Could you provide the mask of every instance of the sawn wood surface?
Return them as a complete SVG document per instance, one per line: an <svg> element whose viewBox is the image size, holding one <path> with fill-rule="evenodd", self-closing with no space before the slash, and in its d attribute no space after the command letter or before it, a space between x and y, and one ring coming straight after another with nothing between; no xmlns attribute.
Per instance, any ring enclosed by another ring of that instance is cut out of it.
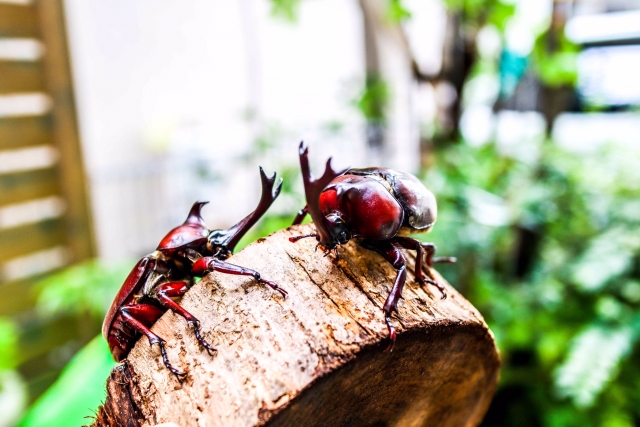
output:
<svg viewBox="0 0 640 427"><path fill-rule="evenodd" d="M182 427L245 426L476 426L481 422L497 386L499 358L492 334L478 311L433 270L432 275L445 284L450 297L442 301L436 287L416 283L413 276L414 254L406 252L410 261L404 295L393 321L399 333L393 352L384 352L388 337L382 307L396 275L394 269L379 255L351 243L340 247L338 261L315 250L315 238L292 243L287 238L314 231L312 224L287 228L252 244L228 261L254 269L289 291L287 299L249 278L212 273L194 286L180 303L200 320L207 340L219 350L213 357L201 348L184 320L168 311L151 329L166 340L170 362L188 374L181 382L163 366L158 347L150 347L145 337L136 344L125 363L115 369L107 383L108 397L93 426L150 426L171 421Z"/></svg>

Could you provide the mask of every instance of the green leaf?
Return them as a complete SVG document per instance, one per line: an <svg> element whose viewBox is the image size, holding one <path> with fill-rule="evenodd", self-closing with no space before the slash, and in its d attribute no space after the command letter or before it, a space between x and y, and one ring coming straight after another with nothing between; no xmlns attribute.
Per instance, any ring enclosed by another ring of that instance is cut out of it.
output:
<svg viewBox="0 0 640 427"><path fill-rule="evenodd" d="M576 337L571 346L566 361L555 371L555 386L559 396L570 398L576 406L583 408L591 406L598 395L609 381L617 374L619 365L624 357L628 355L632 347L633 330L629 327L623 327L615 329L599 326L590 326Z"/></svg>
<svg viewBox="0 0 640 427"><path fill-rule="evenodd" d="M64 369L58 379L35 403L29 410L17 426L22 427L80 426L91 424L91 418L105 398L105 383L111 371L116 364L113 360L106 342L102 336L98 336L77 353Z"/></svg>
<svg viewBox="0 0 640 427"><path fill-rule="evenodd" d="M301 0L271 0L271 15L275 17L292 23L296 21L299 14L299 10L301 2Z"/></svg>
<svg viewBox="0 0 640 427"><path fill-rule="evenodd" d="M14 322L5 317L0 317L0 371L15 369L17 363L17 359L16 355L18 339L18 331Z"/></svg>
<svg viewBox="0 0 640 427"><path fill-rule="evenodd" d="M401 0L388 0L387 7L387 15L388 19L392 22L400 22L409 19L411 16L411 12L406 8Z"/></svg>
<svg viewBox="0 0 640 427"><path fill-rule="evenodd" d="M13 370L0 370L0 426L5 427L12 426L20 417L23 412L28 400L27 384L18 372Z"/></svg>
<svg viewBox="0 0 640 427"><path fill-rule="evenodd" d="M390 98L390 92L387 83L379 76L373 74L369 74L366 79L364 88L354 103L359 110L368 122L381 124L385 123L386 107Z"/></svg>
<svg viewBox="0 0 640 427"><path fill-rule="evenodd" d="M35 285L39 292L37 303L37 308L40 313L46 316L55 316L61 314L72 314L91 313L97 318L103 318L115 295L134 264L133 262L123 262L115 264L97 260L89 260L48 276Z"/></svg>
<svg viewBox="0 0 640 427"><path fill-rule="evenodd" d="M582 289L592 292L599 290L609 281L625 273L630 267L635 253L640 247L640 236L629 232L624 228L618 227L607 231L591 241L590 245L573 269L573 278Z"/></svg>

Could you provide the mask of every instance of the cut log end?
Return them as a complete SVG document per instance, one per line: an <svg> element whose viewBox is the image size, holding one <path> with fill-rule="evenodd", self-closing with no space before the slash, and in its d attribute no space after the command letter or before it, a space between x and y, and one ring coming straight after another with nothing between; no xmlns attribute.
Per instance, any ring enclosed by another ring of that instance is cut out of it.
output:
<svg viewBox="0 0 640 427"><path fill-rule="evenodd" d="M399 334L393 352L384 352L388 337L381 309L395 277L395 270L378 255L351 243L340 248L339 260L316 253L313 238L290 243L288 237L313 232L310 224L283 230L253 244L228 261L255 269L290 292L287 299L250 279L213 273L194 286L180 303L201 321L203 334L219 351L213 358L198 343L183 319L167 312L152 329L166 340L170 361L188 374L181 382L163 366L158 349L150 347L146 339L139 340L124 364L114 370L107 384L108 396L93 426L150 426L171 421L182 427L201 426L427 426L473 426L480 423L497 385L499 360L493 337L479 313L447 283L448 299L441 300L437 288L416 284L412 273L408 275L403 298L392 321ZM413 267L413 254L408 254L410 272ZM433 271L440 283L445 281Z"/></svg>

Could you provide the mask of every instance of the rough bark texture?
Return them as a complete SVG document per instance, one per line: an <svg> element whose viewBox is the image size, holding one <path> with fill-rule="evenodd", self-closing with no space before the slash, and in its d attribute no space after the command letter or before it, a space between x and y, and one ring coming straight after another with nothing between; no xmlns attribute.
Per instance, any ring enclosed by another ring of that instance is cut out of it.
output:
<svg viewBox="0 0 640 427"><path fill-rule="evenodd" d="M398 315L393 320L399 335L393 352L382 352L387 342L387 331L381 310L397 272L377 254L350 243L340 248L339 261L315 251L315 238L289 243L288 237L312 232L312 226L304 225L280 231L247 247L229 261L258 270L264 277L277 282L290 293L286 299L251 279L213 273L194 286L182 300L182 305L200 319L205 336L219 351L212 357L200 347L183 319L168 311L154 326L152 330L167 340L169 358L174 365L188 374L182 383L163 366L158 347L151 348L144 337L131 352L126 363L115 369L107 384L108 398L93 426L151 426L164 422L174 422L182 427L207 426L475 426L481 421L495 390L500 362L491 332L473 306L447 284L449 298L442 301L436 288L416 284L412 273L414 253L409 254L410 268Z"/></svg>

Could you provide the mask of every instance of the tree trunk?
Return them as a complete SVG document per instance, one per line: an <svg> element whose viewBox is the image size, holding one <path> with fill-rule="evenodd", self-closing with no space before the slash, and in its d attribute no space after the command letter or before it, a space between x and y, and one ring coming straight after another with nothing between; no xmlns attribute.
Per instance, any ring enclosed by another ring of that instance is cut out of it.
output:
<svg viewBox="0 0 640 427"><path fill-rule="evenodd" d="M171 421L181 426L474 426L480 423L494 393L498 378L499 360L493 336L475 308L446 283L449 298L442 300L436 287L416 284L413 275L414 254L408 254L409 267L404 294L393 322L399 333L393 352L384 352L388 334L381 309L397 273L381 256L351 243L341 247L338 261L315 250L315 238L290 243L288 237L313 232L309 224L283 230L254 243L229 260L234 263L255 269L290 292L286 299L252 279L213 273L194 286L180 303L200 320L205 338L219 350L213 357L200 347L185 320L168 311L152 329L167 341L169 361L188 376L181 382L163 366L158 347L150 347L146 338L139 340L125 363L115 368L107 383L108 395L105 405L100 408L94 426L149 426ZM431 271L442 284L445 280Z"/></svg>

